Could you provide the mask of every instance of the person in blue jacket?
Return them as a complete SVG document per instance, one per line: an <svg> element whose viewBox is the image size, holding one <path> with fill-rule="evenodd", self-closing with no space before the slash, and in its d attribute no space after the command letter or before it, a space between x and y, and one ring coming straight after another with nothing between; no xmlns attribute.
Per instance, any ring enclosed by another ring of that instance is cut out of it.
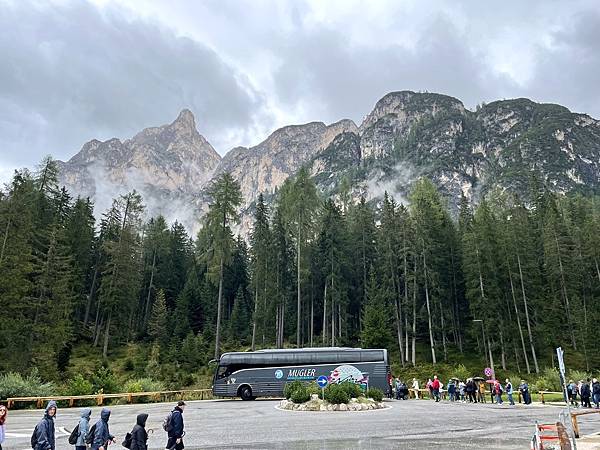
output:
<svg viewBox="0 0 600 450"><path fill-rule="evenodd" d="M170 427L168 431L168 440L166 446L167 449L171 449L180 450L184 449L183 437L185 433L184 428L183 413L186 405L184 401L179 401L177 405L172 412Z"/></svg>
<svg viewBox="0 0 600 450"><path fill-rule="evenodd" d="M54 422L57 410L57 404L54 400L48 402L44 416L40 422L37 425L34 431L34 436L35 444L31 446L35 450L55 450L55 426Z"/></svg>
<svg viewBox="0 0 600 450"><path fill-rule="evenodd" d="M86 445L86 437L88 433L89 429L89 423L91 415L91 409L86 408L81 411L81 417L79 421L79 432L76 444L75 445L75 450L86 450L87 446Z"/></svg>
<svg viewBox="0 0 600 450"><path fill-rule="evenodd" d="M110 417L111 412L108 408L103 408L101 412L101 417L99 421L95 424L95 431L91 447L94 450L106 450L110 442L115 443L116 441L112 434L110 434L108 422Z"/></svg>

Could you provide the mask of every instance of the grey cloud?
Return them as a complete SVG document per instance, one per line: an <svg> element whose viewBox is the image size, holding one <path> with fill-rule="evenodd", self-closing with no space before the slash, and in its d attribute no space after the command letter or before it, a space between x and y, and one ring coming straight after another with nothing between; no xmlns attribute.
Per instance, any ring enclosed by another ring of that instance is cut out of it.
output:
<svg viewBox="0 0 600 450"><path fill-rule="evenodd" d="M188 107L195 113L199 129L216 147L228 145L222 138L238 135L257 121L269 121L263 107L264 97L248 83L244 75L225 63L215 51L200 43L184 37L177 37L174 32L158 24L130 18L116 8L99 9L85 2L77 2L67 5L16 2L2 5L0 9L0 58L3 68L0 72L0 120L1 164L31 164L48 152L62 158L70 157L86 141L92 138L128 137L142 128L171 121L183 107Z"/></svg>
<svg viewBox="0 0 600 450"><path fill-rule="evenodd" d="M296 34L286 42L279 52L284 59L276 75L277 93L284 103L307 101L319 106L329 121L348 116L358 121L365 115L376 101L389 91L409 89L436 92L457 96L467 104L473 106L484 99L493 98L499 86L508 86L512 84L511 80L488 70L482 62L483 56L465 45L466 37L460 33L448 19L440 15L417 37L415 45L410 47L392 43L381 42L377 45L352 45L339 30L321 29L303 35L299 40Z"/></svg>

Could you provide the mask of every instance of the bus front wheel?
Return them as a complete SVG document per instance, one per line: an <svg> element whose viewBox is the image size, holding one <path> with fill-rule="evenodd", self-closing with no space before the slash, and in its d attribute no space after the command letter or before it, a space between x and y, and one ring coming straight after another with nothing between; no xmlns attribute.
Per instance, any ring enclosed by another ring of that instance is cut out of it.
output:
<svg viewBox="0 0 600 450"><path fill-rule="evenodd" d="M253 400L256 398L252 396L252 389L248 386L244 386L240 388L240 396L242 400L246 401Z"/></svg>

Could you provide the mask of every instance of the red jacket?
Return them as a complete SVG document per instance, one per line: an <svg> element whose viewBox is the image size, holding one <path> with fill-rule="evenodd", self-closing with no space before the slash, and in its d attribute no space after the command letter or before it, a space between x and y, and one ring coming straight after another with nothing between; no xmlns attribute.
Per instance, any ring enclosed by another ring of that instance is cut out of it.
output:
<svg viewBox="0 0 600 450"><path fill-rule="evenodd" d="M439 390L440 388L440 383L438 379L435 379L432 383L432 388L435 390Z"/></svg>

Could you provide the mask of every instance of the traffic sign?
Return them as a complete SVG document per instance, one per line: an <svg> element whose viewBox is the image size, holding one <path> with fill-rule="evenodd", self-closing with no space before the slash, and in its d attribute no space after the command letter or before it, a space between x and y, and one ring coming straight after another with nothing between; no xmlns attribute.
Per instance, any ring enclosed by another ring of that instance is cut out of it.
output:
<svg viewBox="0 0 600 450"><path fill-rule="evenodd" d="M317 378L317 383L321 388L325 388L327 386L328 382L328 377L323 375Z"/></svg>
<svg viewBox="0 0 600 450"><path fill-rule="evenodd" d="M493 372L491 368L488 367L484 369L484 372L486 376L491 377L493 374Z"/></svg>
<svg viewBox="0 0 600 450"><path fill-rule="evenodd" d="M563 376L564 378L565 372L564 357L564 352L561 347L558 347L556 350L558 359L559 369Z"/></svg>

